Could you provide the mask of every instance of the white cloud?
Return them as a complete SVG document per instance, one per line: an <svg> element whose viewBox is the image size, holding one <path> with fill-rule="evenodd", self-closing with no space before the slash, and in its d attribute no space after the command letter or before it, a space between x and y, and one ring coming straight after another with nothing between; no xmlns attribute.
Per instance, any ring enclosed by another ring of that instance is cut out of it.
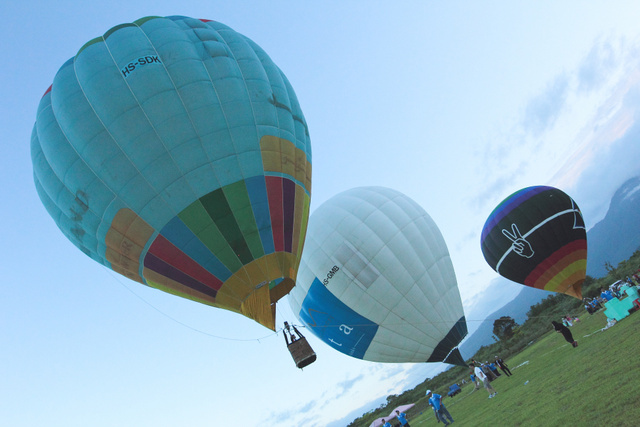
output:
<svg viewBox="0 0 640 427"><path fill-rule="evenodd" d="M550 128L558 118L566 104L569 90L569 78L565 74L561 74L552 82L548 86L544 92L533 99L529 102L525 109L525 115L523 119L522 126L526 132L531 134L533 137L537 137Z"/></svg>
<svg viewBox="0 0 640 427"><path fill-rule="evenodd" d="M475 197L468 199L467 206L477 211L490 210L511 193L525 186L547 184L556 186L579 197L580 190L588 195L594 211L593 219L588 225L600 219L606 210L606 202L621 183L638 173L636 149L640 144L622 138L632 139L640 102L640 62L637 55L640 45L630 43L622 38L599 38L593 47L573 70L564 71L549 81L543 92L526 102L518 120L491 138L491 143L481 145L486 148L482 161L478 163L478 173L487 178L476 184L478 190ZM539 182L535 177L545 175L553 177L546 182ZM603 195L593 200L592 194L601 190ZM585 188L584 183L577 188L579 182L589 182L591 189Z"/></svg>
<svg viewBox="0 0 640 427"><path fill-rule="evenodd" d="M610 39L602 40L597 41L578 69L577 75L578 85L577 89L581 92L587 92L595 90L605 83L607 78L619 63L621 59L619 49L613 44L620 45L623 43L621 39L615 41Z"/></svg>

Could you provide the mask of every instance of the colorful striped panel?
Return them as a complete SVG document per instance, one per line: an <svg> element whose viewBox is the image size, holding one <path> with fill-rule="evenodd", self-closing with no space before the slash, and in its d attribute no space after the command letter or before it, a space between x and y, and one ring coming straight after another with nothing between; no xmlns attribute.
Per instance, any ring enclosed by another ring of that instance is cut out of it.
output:
<svg viewBox="0 0 640 427"><path fill-rule="evenodd" d="M228 270L232 273L236 271L242 267L242 263L217 226L200 200L197 200L177 215L178 217L185 225L222 264ZM173 241L178 247L182 247L177 242Z"/></svg>
<svg viewBox="0 0 640 427"><path fill-rule="evenodd" d="M164 227L161 234L174 245L212 274L223 282L233 274L216 256L212 256L212 252L194 232L186 226L179 217L175 217Z"/></svg>
<svg viewBox="0 0 640 427"><path fill-rule="evenodd" d="M294 220L293 229L291 254L292 253L298 257L301 257L301 245L304 241L300 242L300 234L304 235L304 230L306 230L306 221L303 222L303 218L305 213L305 203L310 203L302 187L296 184L295 189L295 206L293 210L294 214L293 222Z"/></svg>
<svg viewBox="0 0 640 427"><path fill-rule="evenodd" d="M528 286L555 292L561 292L573 285L578 281L582 282L586 275L586 267L587 245L586 240L576 240L560 248L539 264L536 267L527 277L524 284ZM579 280L575 280L576 275Z"/></svg>
<svg viewBox="0 0 640 427"><path fill-rule="evenodd" d="M266 175L271 176L286 176L293 180L299 185L303 186L307 194L311 194L311 163L307 160L306 153L302 150L298 148L290 141L270 135L266 135L261 138L260 144L264 170Z"/></svg>
<svg viewBox="0 0 640 427"><path fill-rule="evenodd" d="M283 183L282 185L283 178L268 176L265 177L266 181L267 190L274 244L276 252L281 252L285 251L284 236Z"/></svg>
<svg viewBox="0 0 640 427"><path fill-rule="evenodd" d="M541 288L539 284L551 280L551 277L545 277L545 275L557 276L561 272L570 265L577 261L583 259L587 249L586 240L576 240L560 248L538 264L534 270L529 274L525 280L525 285Z"/></svg>
<svg viewBox="0 0 640 427"><path fill-rule="evenodd" d="M285 244L284 251L291 253L292 251L294 218L295 198L295 183L285 178L282 183L283 187L283 222L284 240Z"/></svg>
<svg viewBox="0 0 640 427"><path fill-rule="evenodd" d="M224 192L224 188L212 192L201 198L199 201L202 205L213 222L242 264L248 263L252 261L253 257L227 199Z"/></svg>
<svg viewBox="0 0 640 427"><path fill-rule="evenodd" d="M164 276L159 273L149 269L144 269L144 275L147 285L167 293L178 296L211 306L219 307L238 312L239 310L233 310L230 305L228 306L223 306L218 303L220 299L219 296L215 298L197 291L179 282L174 281Z"/></svg>
<svg viewBox="0 0 640 427"><path fill-rule="evenodd" d="M216 298L217 290L210 286L199 281L183 271L152 253L148 253L144 261L145 270L150 270L161 275L162 277L181 284L200 293Z"/></svg>
<svg viewBox="0 0 640 427"><path fill-rule="evenodd" d="M216 292L220 289L222 282L185 254L172 244L163 235L158 235L149 249L145 259L145 267L152 268L155 272L165 271L165 276L185 284L192 283L191 287L195 289L203 289L202 284L215 292L199 290L202 292L214 297ZM186 275L189 278L178 279Z"/></svg>
<svg viewBox="0 0 640 427"><path fill-rule="evenodd" d="M272 309L257 308L256 304L266 298L250 297L257 285L284 278L271 286L269 304L275 302L288 293L294 284L308 216L309 197L301 186L280 177L267 177L261 181L266 184L267 192L266 198L273 208L269 210L270 217L276 220L276 238L267 241L275 241L282 250L254 259L237 223L257 223L249 220L246 210L244 220L236 221L230 205L234 204L238 211L252 199L264 203L265 197L254 196L250 197L248 192L236 194L247 187L235 184L212 192L190 206L173 219L156 235L153 229L130 209L123 209L117 214L107 235L107 254L113 269L133 279L168 292L211 305L219 306L247 314L253 310L265 326L272 327L271 321L266 321L263 315ZM246 228L257 238L260 234L257 226ZM223 262L230 259L231 268L238 267L232 272ZM236 256L236 251L244 253L243 260ZM140 260L143 256L143 269L140 273ZM153 237L153 241L145 252L145 248ZM254 302L242 305L248 299Z"/></svg>
<svg viewBox="0 0 640 427"><path fill-rule="evenodd" d="M300 227L297 227L296 230L299 230L298 244L298 248L296 254L297 263L295 269L298 270L298 266L301 260L304 244L308 227L309 214L310 206L310 199L309 195L305 194L304 198L300 198L300 202L304 205L304 209L302 213L301 223Z"/></svg>
<svg viewBox="0 0 640 427"><path fill-rule="evenodd" d="M262 245L264 254L269 254L275 252L271 226L271 220L269 210L269 203L266 191L266 182L264 176L257 176L246 179L245 183L253 211L256 224Z"/></svg>
<svg viewBox="0 0 640 427"><path fill-rule="evenodd" d="M208 304L218 306L242 313L273 329L272 309L260 305L274 303L288 293L294 285L307 226L310 199L308 189L302 186L309 182L310 163L306 161L306 156L290 142L281 138L265 137L262 145L265 170L272 175L254 177L228 185L213 191L195 201L166 224L150 245L145 255L143 250L156 231L129 209L123 209L117 215L108 234L108 255L113 268L134 279L165 291ZM116 251L117 247L130 247L128 257ZM141 256L143 260L142 278L139 273ZM130 236L137 236L134 243Z"/></svg>

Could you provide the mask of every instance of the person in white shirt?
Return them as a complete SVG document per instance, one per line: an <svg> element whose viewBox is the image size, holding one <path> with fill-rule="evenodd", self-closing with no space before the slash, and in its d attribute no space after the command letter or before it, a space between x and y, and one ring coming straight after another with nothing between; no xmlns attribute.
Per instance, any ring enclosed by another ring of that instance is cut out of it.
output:
<svg viewBox="0 0 640 427"><path fill-rule="evenodd" d="M479 366L475 366L473 363L468 365L470 367L475 370L474 371L475 376L483 382L484 388L488 391L489 395L489 399L490 398L494 397L497 393L490 383L490 382L486 375Z"/></svg>

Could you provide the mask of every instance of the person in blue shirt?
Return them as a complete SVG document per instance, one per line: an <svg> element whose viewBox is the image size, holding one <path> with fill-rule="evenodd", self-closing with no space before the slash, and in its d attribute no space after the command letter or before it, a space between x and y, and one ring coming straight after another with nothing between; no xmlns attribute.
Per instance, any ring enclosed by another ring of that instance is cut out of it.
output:
<svg viewBox="0 0 640 427"><path fill-rule="evenodd" d="M412 427L409 425L409 421L407 421L407 414L404 413L397 410L396 411L396 417L398 417L398 420L403 427Z"/></svg>
<svg viewBox="0 0 640 427"><path fill-rule="evenodd" d="M438 416L440 421L441 421L446 425L455 422L446 408L442 403L443 396L434 393L433 394L431 390L427 390L426 395L428 397L428 401L429 405L433 407ZM449 421L446 421L448 417Z"/></svg>
<svg viewBox="0 0 640 427"><path fill-rule="evenodd" d="M382 419L383 424L384 422L383 427L392 427L392 426L389 422L385 422L385 419Z"/></svg>
<svg viewBox="0 0 640 427"><path fill-rule="evenodd" d="M613 295L610 290L602 288L601 291L601 298L605 300L605 302L612 300L614 298Z"/></svg>
<svg viewBox="0 0 640 427"><path fill-rule="evenodd" d="M410 425L407 419L407 417L406 413L400 413L397 409L396 411L397 417L403 427L410 427Z"/></svg>
<svg viewBox="0 0 640 427"><path fill-rule="evenodd" d="M477 379L473 372L473 370L471 374L470 373L470 378L471 380L474 384L474 391L479 389L480 387L479 381Z"/></svg>
<svg viewBox="0 0 640 427"><path fill-rule="evenodd" d="M489 367L491 370L491 371L496 377L501 376L501 375L498 370L498 369L494 363L493 362L489 364L488 362L485 362Z"/></svg>

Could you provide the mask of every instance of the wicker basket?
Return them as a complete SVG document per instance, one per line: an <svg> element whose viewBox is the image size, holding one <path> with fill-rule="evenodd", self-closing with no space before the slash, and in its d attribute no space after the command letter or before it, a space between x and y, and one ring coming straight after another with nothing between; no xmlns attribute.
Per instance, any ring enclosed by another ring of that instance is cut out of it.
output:
<svg viewBox="0 0 640 427"><path fill-rule="evenodd" d="M287 346L293 358L295 363L298 368L303 368L314 362L316 359L316 354L307 341L305 337L301 337Z"/></svg>

